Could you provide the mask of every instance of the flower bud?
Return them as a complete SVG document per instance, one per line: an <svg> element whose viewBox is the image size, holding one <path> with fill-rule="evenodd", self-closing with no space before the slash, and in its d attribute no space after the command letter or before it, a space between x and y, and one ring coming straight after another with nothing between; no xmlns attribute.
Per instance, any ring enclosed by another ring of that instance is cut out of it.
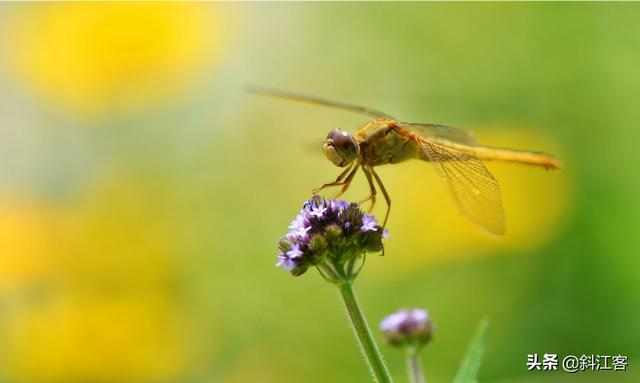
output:
<svg viewBox="0 0 640 383"><path fill-rule="evenodd" d="M313 264L320 262L324 257L328 247L327 240L320 234L313 234L309 240L308 247L310 253L315 255L310 261L314 262Z"/></svg>
<svg viewBox="0 0 640 383"><path fill-rule="evenodd" d="M343 231L341 227L336 224L331 224L326 227L325 232L328 241L334 243L340 240L342 235L343 235Z"/></svg>
<svg viewBox="0 0 640 383"><path fill-rule="evenodd" d="M410 347L416 350L421 348L432 339L434 329L434 325L426 310L414 308L412 309L403 309L386 317L380 325L384 338L389 344L400 347Z"/></svg>

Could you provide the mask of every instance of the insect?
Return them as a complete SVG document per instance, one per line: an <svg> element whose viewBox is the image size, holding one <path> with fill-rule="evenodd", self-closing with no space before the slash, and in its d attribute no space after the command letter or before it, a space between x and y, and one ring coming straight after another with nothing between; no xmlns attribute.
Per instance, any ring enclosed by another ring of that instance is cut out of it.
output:
<svg viewBox="0 0 640 383"><path fill-rule="evenodd" d="M344 169L333 182L326 183L313 190L314 195L328 187L341 187L336 197L347 191L359 168L365 174L370 190L370 195L359 203L371 202L370 212L375 205L378 191L377 186L384 197L387 206L383 226L387 223L391 207L391 199L381 179L375 170L376 166L398 163L413 159L430 162L445 181L461 213L477 225L491 233L502 235L505 231L505 219L500 188L497 181L484 165L482 160L495 160L539 166L549 169L556 169L560 167L559 161L547 153L492 147L477 144L472 135L462 129L438 124L402 122L382 112L351 104L324 100L319 98L261 88L250 88L251 93L336 108L357 113L373 118L353 135L340 129L334 129L329 132L323 145L323 153L333 164Z"/></svg>

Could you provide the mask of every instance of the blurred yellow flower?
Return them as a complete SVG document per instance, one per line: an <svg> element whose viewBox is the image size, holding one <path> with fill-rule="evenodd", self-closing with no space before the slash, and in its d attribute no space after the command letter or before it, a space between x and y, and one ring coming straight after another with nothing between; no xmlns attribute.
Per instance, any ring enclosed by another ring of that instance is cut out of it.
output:
<svg viewBox="0 0 640 383"><path fill-rule="evenodd" d="M41 282L49 277L52 271L52 250L54 246L56 225L54 224L56 217L53 209L47 207L42 203L36 201L21 199L6 198L0 201L0 300L4 294L14 293L19 290L31 287L35 283Z"/></svg>
<svg viewBox="0 0 640 383"><path fill-rule="evenodd" d="M65 266L64 283L75 289L98 289L104 284L137 293L165 288L175 275L174 256L177 252L177 238L181 230L166 213L163 197L149 185L132 177L122 176L112 176L87 189L85 199L78 199L78 205L68 211L64 221L65 235L62 241Z"/></svg>
<svg viewBox="0 0 640 383"><path fill-rule="evenodd" d="M394 169L380 168L394 202L389 224L393 239L388 242L387 251L403 261L395 263L398 267L410 269L417 263L426 264L471 257L501 250L525 250L542 246L554 236L561 227L562 219L568 207L570 192L570 171L563 169L552 171L521 165L493 162L485 164L499 181L502 191L507 227L506 234L501 238L484 233L461 215L448 191L445 183L428 164L415 161ZM552 140L531 129L487 128L480 130L479 142L488 142L495 146L541 149L555 155L562 160L564 156ZM397 187L393 185L407 185L407 187Z"/></svg>
<svg viewBox="0 0 640 383"><path fill-rule="evenodd" d="M218 22L210 8L200 4L188 3L61 3L44 5L40 4L17 7L3 30L5 55L9 69L50 103L83 114L93 115L97 113L134 110L174 97L186 84L194 82L199 71L212 64L218 52L219 33Z"/></svg>
<svg viewBox="0 0 640 383"><path fill-rule="evenodd" d="M178 321L172 306L159 297L112 299L97 299L91 296L81 297L70 295L58 300L15 312L5 318L6 325L3 341L5 374L14 381L41 382L98 381L119 382L170 381L179 377L184 361L185 342L180 329L185 325Z"/></svg>
<svg viewBox="0 0 640 383"><path fill-rule="evenodd" d="M166 213L163 197L148 185L132 178L124 177L104 180L55 215L48 213L48 209L10 202L0 208L0 244L3 253L0 259L0 302L7 302L0 325L0 375L14 381L31 382L107 381L112 382L142 382L175 381L184 378L193 346L178 287L180 275L176 266L176 237L180 231ZM43 288L30 290L31 285L38 286Z"/></svg>

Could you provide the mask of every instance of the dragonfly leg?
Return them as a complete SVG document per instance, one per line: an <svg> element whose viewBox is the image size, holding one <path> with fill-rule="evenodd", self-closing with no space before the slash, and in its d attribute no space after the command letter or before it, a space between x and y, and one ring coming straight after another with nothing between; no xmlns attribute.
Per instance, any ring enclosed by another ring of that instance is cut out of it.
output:
<svg viewBox="0 0 640 383"><path fill-rule="evenodd" d="M312 192L313 195L317 194L322 190L329 187L339 186L344 184L343 180L352 169L354 165L355 164L351 164L342 172L340 174L336 179L334 182L327 183L320 186L321 187L315 188Z"/></svg>
<svg viewBox="0 0 640 383"><path fill-rule="evenodd" d="M370 190L370 195L364 199L358 202L360 203L358 204L362 204L368 201L371 201L371 204L368 211L369 211L369 214L373 209L375 205L376 201L376 196L377 192L373 181L372 174L370 169L366 167L363 167L363 172L364 172L368 182Z"/></svg>
<svg viewBox="0 0 640 383"><path fill-rule="evenodd" d="M382 228L386 227L386 224L389 216L391 205L391 200L388 193L385 188L380 178L373 168L371 168L371 172L377 183L383 195L387 205L387 209Z"/></svg>
<svg viewBox="0 0 640 383"><path fill-rule="evenodd" d="M360 164L356 164L348 175L344 180L342 183L342 188L339 192L335 194L334 199L337 198L345 192L349 187L356 173L360 166Z"/></svg>

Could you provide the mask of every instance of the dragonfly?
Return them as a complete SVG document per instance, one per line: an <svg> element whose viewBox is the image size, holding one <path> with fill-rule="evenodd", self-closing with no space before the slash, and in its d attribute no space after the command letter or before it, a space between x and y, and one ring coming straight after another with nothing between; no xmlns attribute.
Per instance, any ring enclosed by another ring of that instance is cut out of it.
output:
<svg viewBox="0 0 640 383"><path fill-rule="evenodd" d="M368 183L370 192L359 204L370 202L369 213L374 209L379 188L387 207L383 224L385 228L391 208L391 198L375 168L382 165L401 163L413 159L430 162L444 180L460 212L479 227L499 236L505 234L505 216L502 204L501 190L496 179L482 162L495 160L537 166L547 169L557 169L562 166L554 156L543 152L511 149L479 145L468 131L451 126L429 123L403 122L383 112L352 104L325 100L320 98L265 88L249 88L250 93L339 109L360 114L372 118L353 135L339 128L333 129L327 135L322 147L325 157L335 165L344 169L334 181L326 183L313 190L313 195L331 186L340 188L334 199L347 191L359 169L363 172Z"/></svg>

